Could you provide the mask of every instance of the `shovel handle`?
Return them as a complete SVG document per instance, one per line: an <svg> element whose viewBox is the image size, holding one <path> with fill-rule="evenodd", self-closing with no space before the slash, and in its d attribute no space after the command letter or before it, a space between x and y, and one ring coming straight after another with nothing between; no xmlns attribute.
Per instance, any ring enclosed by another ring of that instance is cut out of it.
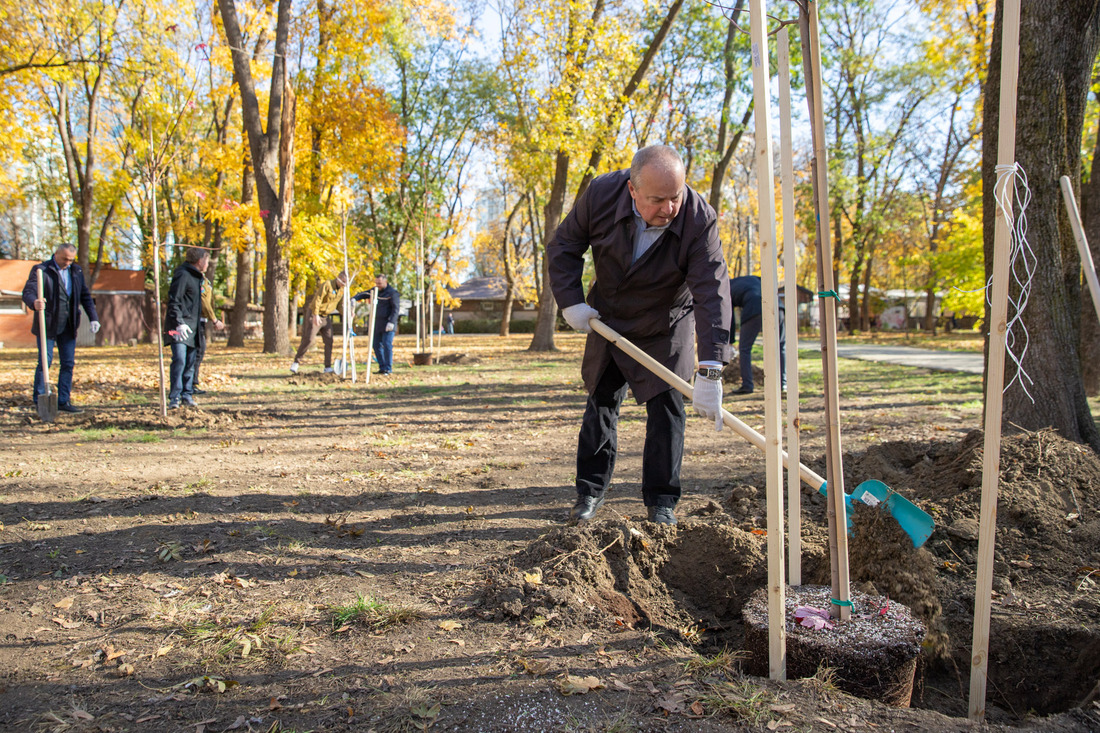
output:
<svg viewBox="0 0 1100 733"><path fill-rule="evenodd" d="M692 386L662 364L598 319L592 318L589 322L592 330L629 355L644 367L660 378L687 398L691 398L693 393ZM723 423L760 450L764 452L766 445L766 438L723 408L721 410ZM826 480L804 465L799 463L800 478L813 489L820 490L826 485ZM789 459L786 451L781 451L783 465L787 468Z"/></svg>
<svg viewBox="0 0 1100 733"><path fill-rule="evenodd" d="M48 398L50 395L50 383L47 354L47 340L45 310L44 309L37 311L37 316L39 323L40 362L45 388L44 396ZM38 299L44 300L44 286L43 271L40 267L37 271L37 289Z"/></svg>

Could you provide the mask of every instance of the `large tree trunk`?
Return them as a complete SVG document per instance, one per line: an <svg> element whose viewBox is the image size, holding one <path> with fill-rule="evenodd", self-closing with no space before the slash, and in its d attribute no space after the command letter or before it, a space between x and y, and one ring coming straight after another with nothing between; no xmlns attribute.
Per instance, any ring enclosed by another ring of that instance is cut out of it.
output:
<svg viewBox="0 0 1100 733"><path fill-rule="evenodd" d="M229 326L228 347L240 347L244 345L247 316L247 307L252 301L252 273L254 237L250 237L248 244L237 251L234 305L231 320ZM241 203L246 209L253 200L254 182L250 161L246 154L242 169Z"/></svg>
<svg viewBox="0 0 1100 733"><path fill-rule="evenodd" d="M534 335L528 351L558 351L554 339L558 310L558 306L550 288L549 265L549 258L544 255L542 265L542 288L539 299L539 308ZM566 152L559 150L556 157L555 174L551 190L545 207L542 249L544 253L554 235L562 217L568 179L569 157Z"/></svg>
<svg viewBox="0 0 1100 733"><path fill-rule="evenodd" d="M217 0L233 62L235 80L241 92L242 114L247 132L256 185L256 194L264 224L266 255L264 306L264 353L290 354L288 327L289 266L284 249L284 241L289 237L292 195L292 165L288 156L290 140L284 140L286 130L292 131L292 99L284 106L284 97L290 88L286 73L286 60L292 0L278 0L276 31L265 132L251 69L251 59L244 50L234 0Z"/></svg>
<svg viewBox="0 0 1100 733"><path fill-rule="evenodd" d="M1097 317L1097 311L1087 287L1083 287L1081 299L1081 334L1080 358L1084 388L1087 395L1094 396L1100 394L1100 321ZM1092 255L1093 265L1100 268L1100 136L1098 136L1094 150L1090 177L1088 183L1082 185L1080 193L1083 225Z"/></svg>
<svg viewBox="0 0 1100 733"><path fill-rule="evenodd" d="M1030 182L1032 197L1027 213L1029 242L1036 255L1031 294L1021 318L1030 340L1020 374L1010 358L1006 366L1003 421L1007 430L1017 426L1031 431L1051 426L1068 439L1087 443L1100 451L1100 434L1090 411L1083 384L1078 351L1081 308L1080 261L1061 199L1058 179L1063 175L1079 179L1081 137L1086 99L1100 35L1100 0L1052 0L1044 4L1025 4L1022 8L1016 143L1017 160ZM994 237L997 135L999 131L1000 64L1003 2L998 2L996 14L984 112L983 171L984 240L987 277L992 269ZM1019 286L1010 283L1010 298L1019 298ZM1015 376L1023 381L1031 395L1026 394ZM1016 334L1017 349L1023 336Z"/></svg>

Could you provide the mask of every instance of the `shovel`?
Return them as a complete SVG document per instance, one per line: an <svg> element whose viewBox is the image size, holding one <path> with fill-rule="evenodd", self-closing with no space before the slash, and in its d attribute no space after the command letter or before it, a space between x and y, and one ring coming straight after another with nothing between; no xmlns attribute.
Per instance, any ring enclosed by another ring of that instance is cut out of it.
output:
<svg viewBox="0 0 1100 733"><path fill-rule="evenodd" d="M899 523L918 549L928 538L934 529L934 521L927 513L877 480L863 481L851 494L845 494L846 517L849 533L852 525L852 500L858 500L870 506L884 506ZM693 390L689 384L601 321L594 318L589 321L591 328L685 396L691 399ZM723 423L760 450L764 451L766 443L765 437L722 408ZM808 485L827 496L827 481L799 462L800 479ZM781 451L784 468L788 466L788 455L786 451Z"/></svg>
<svg viewBox="0 0 1100 733"><path fill-rule="evenodd" d="M38 311L39 327L39 337L41 369L45 386L45 393L37 397L37 411L40 418L43 422L50 423L54 422L58 413L58 398L56 392L51 390L50 378L48 366L48 352L45 313L44 309ZM42 270L37 270L37 290L39 299L44 299L44 287Z"/></svg>

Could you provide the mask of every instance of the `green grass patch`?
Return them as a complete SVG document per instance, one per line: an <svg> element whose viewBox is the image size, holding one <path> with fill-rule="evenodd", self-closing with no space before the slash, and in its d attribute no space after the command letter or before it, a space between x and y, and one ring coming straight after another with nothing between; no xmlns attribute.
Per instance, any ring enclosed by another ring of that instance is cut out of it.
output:
<svg viewBox="0 0 1100 733"><path fill-rule="evenodd" d="M382 630L424 618L426 614L423 609L413 606L388 603L369 595L364 596L358 593L354 602L344 605L335 605L330 607L333 629L340 629L353 624L359 624L373 631Z"/></svg>

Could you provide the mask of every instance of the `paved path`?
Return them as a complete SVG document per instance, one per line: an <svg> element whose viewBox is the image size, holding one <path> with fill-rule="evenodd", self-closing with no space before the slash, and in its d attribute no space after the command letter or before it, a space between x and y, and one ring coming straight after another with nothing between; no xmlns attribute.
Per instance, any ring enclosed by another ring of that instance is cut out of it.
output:
<svg viewBox="0 0 1100 733"><path fill-rule="evenodd" d="M984 370L984 356L980 353L942 351L903 346L862 344L838 344L836 354L840 357L889 363L903 366L918 367L943 371L952 371L982 374ZM799 348L820 350L820 342L815 339L800 339Z"/></svg>

